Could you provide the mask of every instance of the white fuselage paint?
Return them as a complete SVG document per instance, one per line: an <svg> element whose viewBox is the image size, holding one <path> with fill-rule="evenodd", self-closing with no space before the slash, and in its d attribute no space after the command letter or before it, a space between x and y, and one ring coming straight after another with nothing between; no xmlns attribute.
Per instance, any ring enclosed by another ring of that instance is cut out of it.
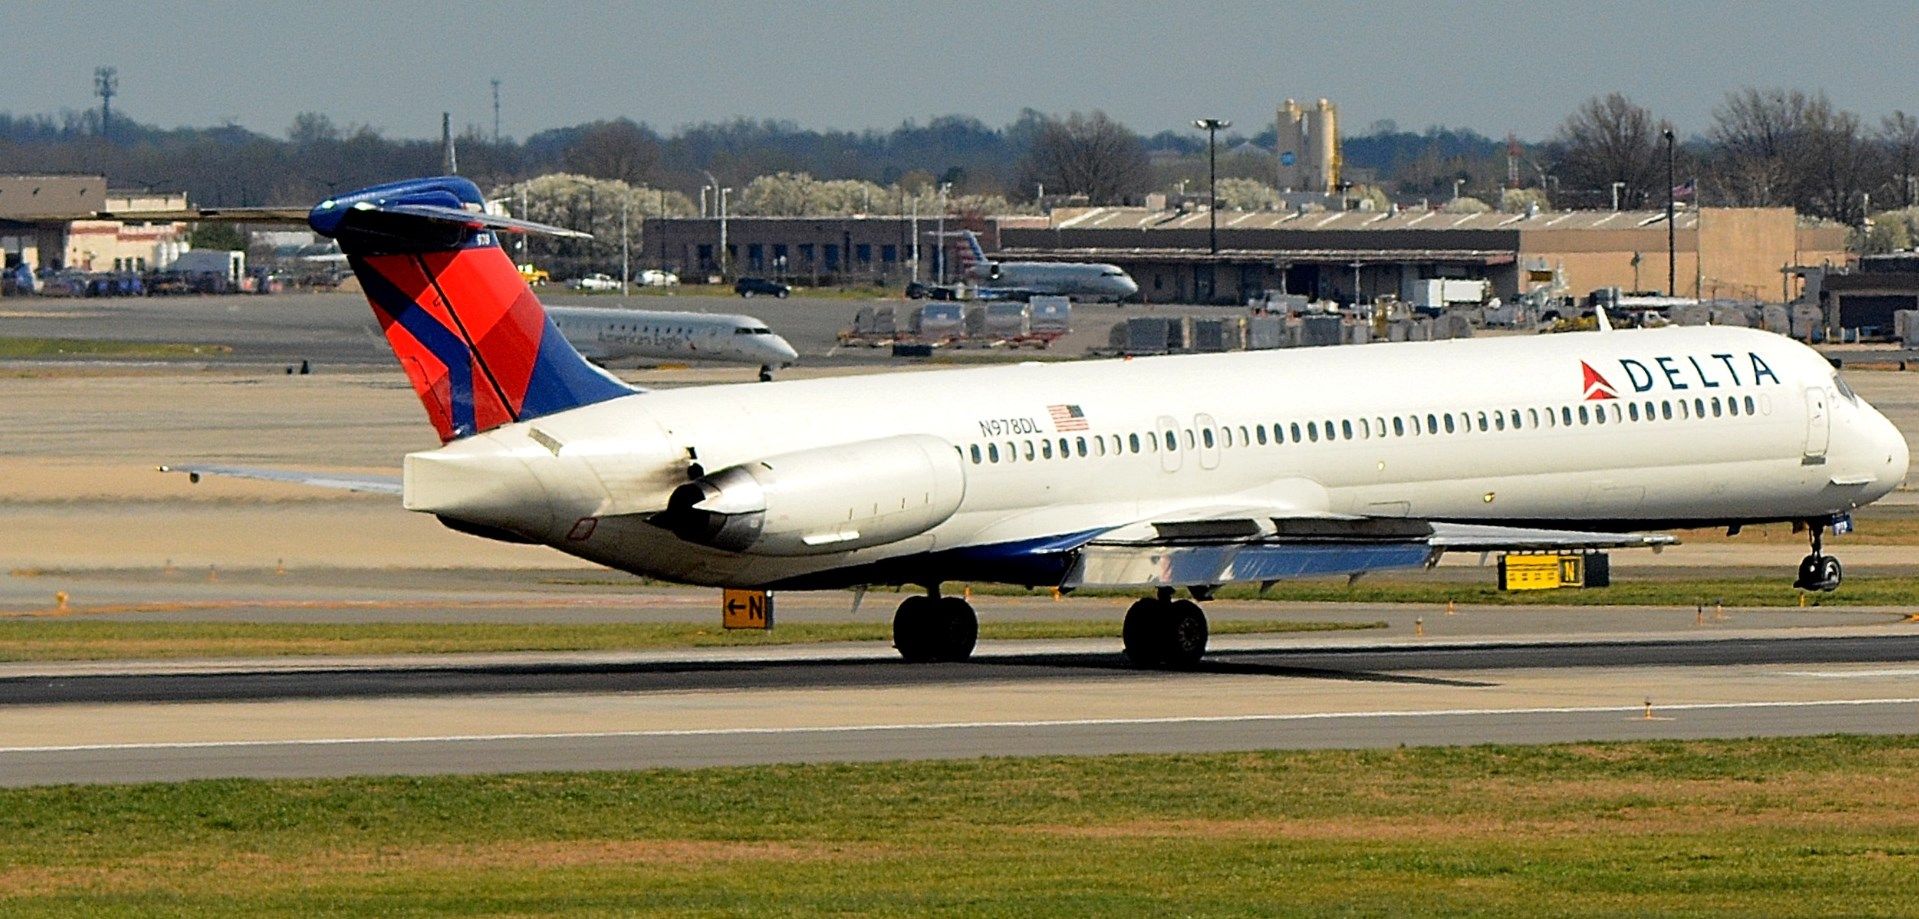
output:
<svg viewBox="0 0 1919 919"><path fill-rule="evenodd" d="M1887 494L1907 473L1906 441L1884 416L1845 390L1821 355L1779 335L1748 329L1695 327L1010 366L650 392L506 426L408 459L407 506L502 525L569 553L629 571L695 584L753 586L931 551L1053 537L1226 508L1461 521L1510 521L1584 529L1817 518L1844 512ZM728 553L685 542L645 521L686 478L690 455L708 472L769 457L902 435L931 435L957 450L964 468L963 498L950 518L919 535L853 551L790 558ZM1087 429L1060 432L1052 406L1077 406ZM1602 380L1590 386L1582 361ZM435 466L431 482L414 466Z"/></svg>
<svg viewBox="0 0 1919 919"><path fill-rule="evenodd" d="M602 363L629 359L672 360L703 360L757 365L770 368L786 367L797 361L797 352L780 336L770 331L765 323L751 316L703 313L548 306L546 312L574 348L590 360Z"/></svg>
<svg viewBox="0 0 1919 919"><path fill-rule="evenodd" d="M967 273L984 295L1007 292L1023 295L1058 295L1088 301L1123 300L1138 293L1138 285L1125 271L1114 265L1098 263L990 262L968 268Z"/></svg>

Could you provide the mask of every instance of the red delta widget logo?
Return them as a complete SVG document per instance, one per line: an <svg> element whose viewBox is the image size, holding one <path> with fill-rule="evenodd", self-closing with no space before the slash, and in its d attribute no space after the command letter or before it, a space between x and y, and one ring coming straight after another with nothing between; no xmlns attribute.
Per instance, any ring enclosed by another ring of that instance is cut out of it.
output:
<svg viewBox="0 0 1919 919"><path fill-rule="evenodd" d="M1724 386L1741 387L1780 383L1779 377L1755 351L1742 356L1730 353L1717 353L1701 356L1661 356L1642 360L1630 358L1618 358L1620 378L1630 384L1633 393L1644 393L1660 388L1672 391L1695 389L1716 389ZM1618 399L1620 391L1608 378L1588 362L1581 360L1582 390L1584 401Z"/></svg>

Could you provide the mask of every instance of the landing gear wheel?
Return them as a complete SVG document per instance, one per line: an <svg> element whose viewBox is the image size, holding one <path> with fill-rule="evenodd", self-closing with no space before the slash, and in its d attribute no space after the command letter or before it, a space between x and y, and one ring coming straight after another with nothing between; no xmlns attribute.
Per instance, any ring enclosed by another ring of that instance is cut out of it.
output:
<svg viewBox="0 0 1919 919"><path fill-rule="evenodd" d="M1842 566L1835 557L1824 555L1822 551L1823 524L1814 523L1810 529L1811 553L1800 562L1794 587L1802 590L1830 592L1839 588L1843 578Z"/></svg>
<svg viewBox="0 0 1919 919"><path fill-rule="evenodd" d="M914 596L903 601L897 611L893 624L893 642L903 659L909 662L966 661L976 646L978 630L977 616L969 604L961 598Z"/></svg>
<svg viewBox="0 0 1919 919"><path fill-rule="evenodd" d="M773 380L773 371L771 367L762 366L759 371L758 378L760 382L769 382Z"/></svg>
<svg viewBox="0 0 1919 919"><path fill-rule="evenodd" d="M1196 666L1204 656L1209 636L1207 621L1200 606L1189 600L1142 599L1129 608L1123 627L1123 640L1126 656L1136 665L1149 668L1186 669Z"/></svg>

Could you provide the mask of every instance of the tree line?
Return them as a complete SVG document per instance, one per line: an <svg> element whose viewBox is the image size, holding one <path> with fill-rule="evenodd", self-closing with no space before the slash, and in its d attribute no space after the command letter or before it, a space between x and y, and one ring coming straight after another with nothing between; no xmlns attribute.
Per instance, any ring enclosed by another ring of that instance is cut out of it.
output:
<svg viewBox="0 0 1919 919"><path fill-rule="evenodd" d="M497 140L473 125L456 142L460 171L488 189L510 188L540 176L562 174L650 192L653 210L671 212L662 191L697 211L700 191L712 181L731 188L733 213L896 213L936 207L940 192L968 208L1030 209L1043 193L1048 202L1127 203L1156 191L1203 191L1207 175L1206 137L1191 129L1143 135L1101 111L1050 114L1028 109L1003 127L958 114L869 131L810 130L785 121L735 119L663 131L626 119L600 121ZM1609 207L1661 207L1668 189L1666 132L1672 131L1672 182L1700 205L1789 206L1810 215L1862 227L1870 215L1890 211L1907 216L1876 223L1910 227L1919 188L1919 119L1900 110L1874 118L1839 108L1820 91L1748 88L1726 94L1707 124L1682 129L1619 92L1595 96L1571 111L1549 139L1526 143L1498 141L1472 131L1434 127L1415 133L1386 120L1342 139L1346 173L1368 181L1348 199L1448 202L1456 188L1493 206ZM162 129L117 112L108 126L91 110L53 115L0 115L0 172L102 172L117 187L185 190L196 203L223 206L311 201L342 189L441 170L438 141L388 137L365 125L338 125L323 113L302 113L279 138L233 126ZM1221 204L1240 207L1283 207L1274 183L1274 130L1220 138Z"/></svg>

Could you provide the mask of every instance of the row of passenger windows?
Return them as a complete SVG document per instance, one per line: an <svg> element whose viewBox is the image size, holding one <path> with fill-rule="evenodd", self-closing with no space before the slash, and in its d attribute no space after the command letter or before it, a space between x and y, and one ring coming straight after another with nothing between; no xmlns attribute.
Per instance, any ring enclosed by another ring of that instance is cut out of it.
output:
<svg viewBox="0 0 1919 919"><path fill-rule="evenodd" d="M1770 396L1742 396L1592 403L1557 407L1414 414L1400 416L1248 425L1209 427L1148 433L1114 434L972 444L967 452L973 464L1011 462L1027 460L1150 453L1180 450L1182 434L1185 448L1242 447L1446 434L1567 428L1611 424L1747 416L1772 413Z"/></svg>

